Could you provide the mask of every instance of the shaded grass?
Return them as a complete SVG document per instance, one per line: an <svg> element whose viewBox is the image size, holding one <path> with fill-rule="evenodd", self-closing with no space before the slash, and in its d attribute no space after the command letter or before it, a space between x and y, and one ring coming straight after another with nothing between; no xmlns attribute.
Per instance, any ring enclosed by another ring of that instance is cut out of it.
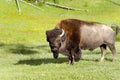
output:
<svg viewBox="0 0 120 80"><path fill-rule="evenodd" d="M25 65L30 65L34 66L35 64L35 66L43 64L59 64L64 63L68 61L67 58L61 58L57 59L49 58L45 58L41 59L35 59L25 60L21 60L17 63L14 65L27 64Z"/></svg>

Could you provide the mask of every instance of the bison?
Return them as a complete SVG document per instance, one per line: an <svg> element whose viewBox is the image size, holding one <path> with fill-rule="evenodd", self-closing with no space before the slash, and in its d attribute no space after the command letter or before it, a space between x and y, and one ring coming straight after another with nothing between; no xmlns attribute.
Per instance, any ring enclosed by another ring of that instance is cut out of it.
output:
<svg viewBox="0 0 120 80"><path fill-rule="evenodd" d="M69 60L69 64L74 64L75 61L79 61L81 57L82 54L81 49L84 50L88 49L89 50L94 50L96 48L100 47L102 54L100 60L101 61L103 61L106 54L106 47L108 46L110 49L113 55L113 59L111 60L115 61L116 59L116 49L115 47L116 35L115 33L110 26L104 25L99 23L91 22L84 21L76 19L64 19L66 20L61 20L56 26L54 29L46 31L46 34L47 40L49 43L50 48L53 53L54 58L58 58L58 54L61 53L67 56L68 56Z"/></svg>

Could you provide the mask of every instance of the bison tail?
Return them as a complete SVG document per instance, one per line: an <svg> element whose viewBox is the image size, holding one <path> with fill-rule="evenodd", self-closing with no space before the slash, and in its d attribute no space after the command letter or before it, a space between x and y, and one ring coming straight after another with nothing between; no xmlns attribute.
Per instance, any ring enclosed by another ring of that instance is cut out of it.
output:
<svg viewBox="0 0 120 80"><path fill-rule="evenodd" d="M116 26L116 34L117 36L120 31L120 27L116 24L112 24L111 27L115 28Z"/></svg>
<svg viewBox="0 0 120 80"><path fill-rule="evenodd" d="M120 33L120 28L118 27L116 27L116 35L117 35L119 31Z"/></svg>

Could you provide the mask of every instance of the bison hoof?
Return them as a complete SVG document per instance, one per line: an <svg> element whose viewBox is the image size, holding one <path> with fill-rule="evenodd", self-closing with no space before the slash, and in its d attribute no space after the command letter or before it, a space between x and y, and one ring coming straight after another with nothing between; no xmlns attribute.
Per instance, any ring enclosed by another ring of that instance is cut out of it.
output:
<svg viewBox="0 0 120 80"><path fill-rule="evenodd" d="M58 56L54 56L54 59L58 59Z"/></svg>
<svg viewBox="0 0 120 80"><path fill-rule="evenodd" d="M73 65L75 63L70 61L69 60L69 65Z"/></svg>

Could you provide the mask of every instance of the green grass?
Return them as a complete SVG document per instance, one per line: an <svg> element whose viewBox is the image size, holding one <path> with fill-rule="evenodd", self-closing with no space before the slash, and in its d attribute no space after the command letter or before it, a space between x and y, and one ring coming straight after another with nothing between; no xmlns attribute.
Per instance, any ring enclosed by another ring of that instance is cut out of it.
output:
<svg viewBox="0 0 120 80"><path fill-rule="evenodd" d="M105 60L104 61L104 62L99 63L98 60L100 57L100 49L97 49L92 52L88 51L82 51L83 53L83 59L80 61L75 63L73 66L68 64L68 60L67 57L65 57L61 55L60 55L58 60L53 59L52 54L50 51L49 46L46 44L6 44L2 44L0 47L1 52L0 57L0 80L40 80L59 80L63 79L68 80L102 80L100 79L109 80L119 80L120 76L120 61L119 57L120 57L119 45L120 43L117 42L116 44L117 50L117 61L115 62L111 62L112 58L112 55L108 48L107 53Z"/></svg>
<svg viewBox="0 0 120 80"><path fill-rule="evenodd" d="M119 51L120 46L120 42L116 42L117 54L117 61L115 62L111 62L112 56L112 55L109 49L108 49L107 53L106 58L103 63L99 63L98 60L100 57L101 53L99 49L94 50L93 52L87 51L82 51L83 53L83 58L81 61L77 62L72 66L68 64L68 58L62 55L59 56L59 59L55 60L53 57L47 42L46 43L45 31L54 28L54 27L61 19L70 18L75 18L84 20L88 21L101 22L99 23L109 24L107 25L114 23L120 24L120 6L114 4L108 0L91 0L91 2L88 1L90 0L71 0L73 1L67 0L59 0L59 4L77 8L86 9L88 9L88 12L80 11L67 11L65 10L52 7L43 5L39 7L43 10L34 8L21 2L20 3L22 11L22 13L18 14L16 6L14 0L10 3L7 3L6 0L0 0L0 80L99 80L103 79L106 80L119 80L120 78L120 49ZM117 38L117 41L120 41L120 33ZM120 3L120 1L118 0L111 0L119 3ZM77 4L75 5L72 4Z"/></svg>

